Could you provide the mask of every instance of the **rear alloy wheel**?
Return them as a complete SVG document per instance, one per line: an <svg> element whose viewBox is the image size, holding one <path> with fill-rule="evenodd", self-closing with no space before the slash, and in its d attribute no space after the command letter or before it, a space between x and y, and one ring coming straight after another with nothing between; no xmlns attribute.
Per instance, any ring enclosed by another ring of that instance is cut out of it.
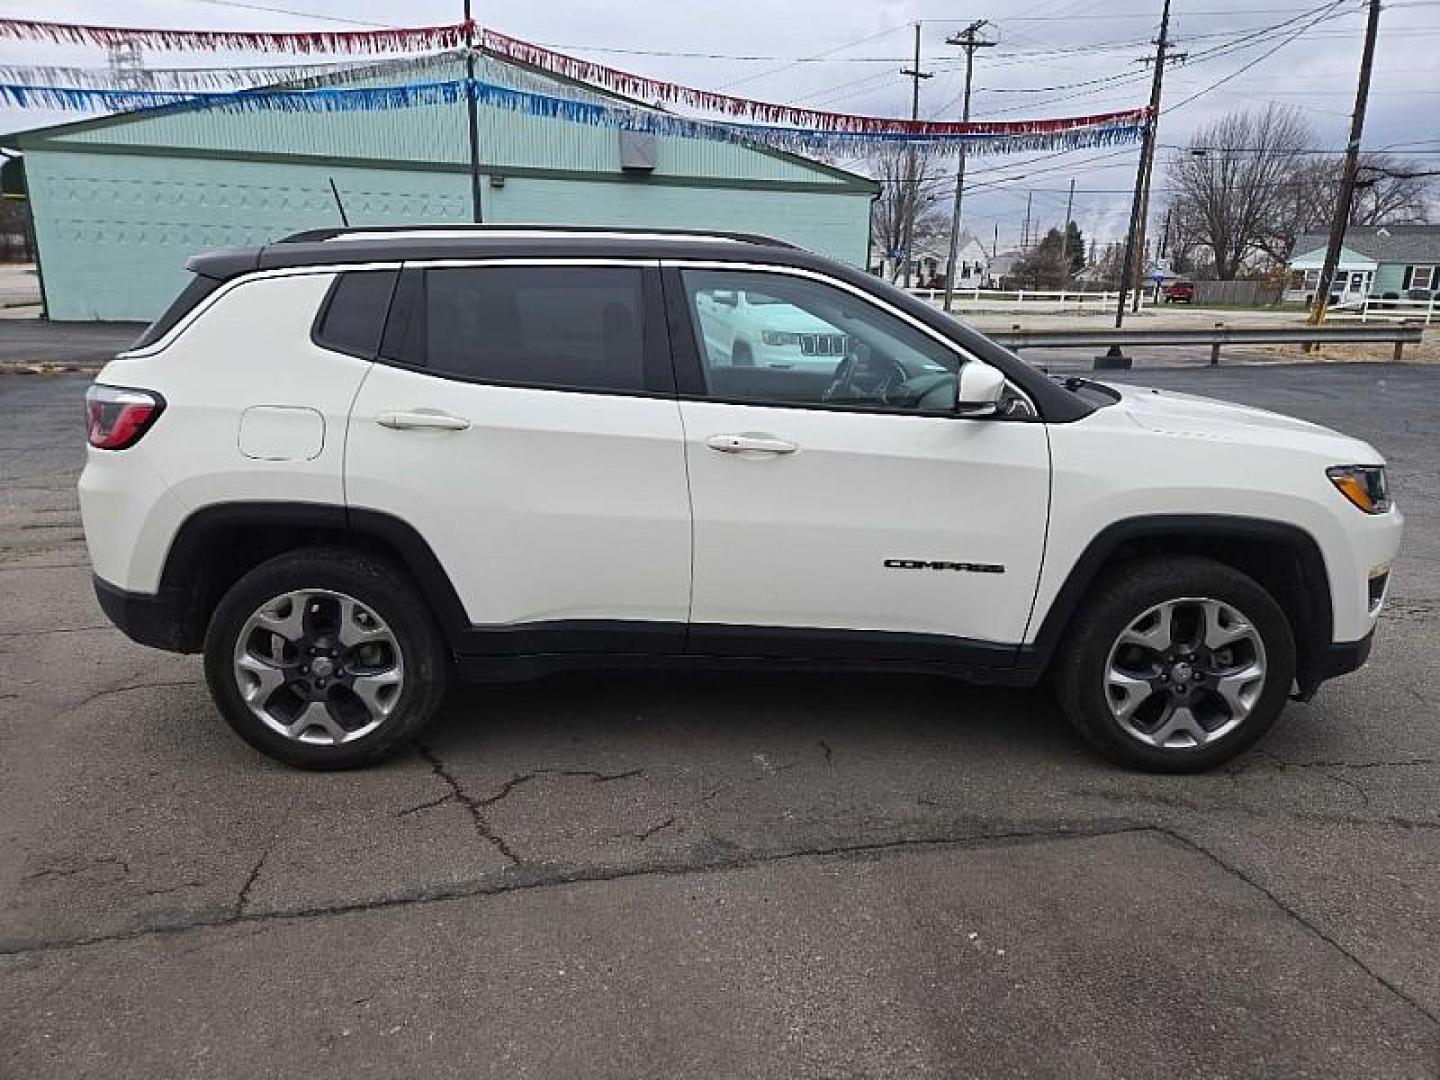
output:
<svg viewBox="0 0 1440 1080"><path fill-rule="evenodd" d="M368 556L336 548L283 555L249 572L225 595L213 616L206 642L206 670L211 692L227 721L246 741L278 760L306 768L347 768L373 763L393 752L428 720L443 696L447 670L444 647L427 609L401 569Z"/></svg>
<svg viewBox="0 0 1440 1080"><path fill-rule="evenodd" d="M1156 558L1120 567L1094 591L1068 631L1066 646L1057 660L1054 683L1064 710L1078 731L1105 754L1127 765L1158 772L1191 772L1213 767L1248 748L1272 726L1285 705L1296 670L1295 648L1290 623L1274 599L1253 579L1225 564L1201 557Z"/></svg>
<svg viewBox="0 0 1440 1080"><path fill-rule="evenodd" d="M324 589L307 589L286 593L262 604L246 622L237 639L233 671L243 699L257 718L281 736L314 745L338 746L364 738L385 722L404 688L403 654L393 631L367 607L348 595Z"/></svg>

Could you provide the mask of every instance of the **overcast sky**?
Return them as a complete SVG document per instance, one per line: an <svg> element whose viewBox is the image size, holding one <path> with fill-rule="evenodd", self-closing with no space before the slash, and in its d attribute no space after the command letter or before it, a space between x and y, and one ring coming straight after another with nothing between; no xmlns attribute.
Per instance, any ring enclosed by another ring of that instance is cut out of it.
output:
<svg viewBox="0 0 1440 1080"><path fill-rule="evenodd" d="M1159 18L1159 0L963 0L669 0L663 3L623 3L616 0L476 0L477 16L484 26L643 74L782 103L885 116L909 115L911 85L898 71L909 63L915 21L922 23L922 67L935 73L921 88L922 116L959 119L962 70L959 51L943 41L972 19L989 19L997 46L977 53L972 119L1066 116L1142 105L1148 97L1149 75L1137 60L1151 50ZM1176 48L1197 58L1167 70L1160 156L1225 112L1274 101L1301 109L1319 147L1342 148L1349 121L1365 21L1363 0L1345 0L1331 17L1270 56L1265 55L1311 19L1321 0L1175 0L1171 26ZM1018 243L1030 192L1036 228L1062 222L1070 177L1076 178L1075 217L1088 237L1118 238L1125 229L1137 150L1127 146L1047 155L971 157L971 180L991 186L966 194L965 226L989 245L997 225L1002 249ZM3 16L131 26L295 30L356 24L412 25L458 21L460 0L140 0L115 4L78 0L0 0ZM1440 161L1440 0L1394 0L1383 12L1365 146L1424 152L1426 162ZM0 41L0 64L104 65L103 50ZM76 118L75 114L3 110L0 129L15 130ZM153 67L200 65L210 53L147 53ZM248 63L288 63L299 58L255 56ZM1287 27L1244 40L1250 33L1289 20ZM1163 175L1157 178L1157 201L1163 201ZM1122 75L1097 85L1072 85Z"/></svg>

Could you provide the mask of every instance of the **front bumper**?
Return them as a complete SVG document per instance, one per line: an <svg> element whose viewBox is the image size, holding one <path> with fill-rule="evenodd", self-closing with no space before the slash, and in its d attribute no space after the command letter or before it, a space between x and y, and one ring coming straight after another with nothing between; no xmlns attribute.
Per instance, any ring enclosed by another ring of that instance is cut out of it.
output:
<svg viewBox="0 0 1440 1080"><path fill-rule="evenodd" d="M1373 645L1374 629L1358 641L1330 644L1322 654L1319 675L1321 681L1341 676L1359 670L1367 661Z"/></svg>
<svg viewBox="0 0 1440 1080"><path fill-rule="evenodd" d="M187 626L187 597L183 591L162 589L157 595L128 592L115 586L96 575L91 575L97 599L107 618L128 637L139 644L174 652L195 652L194 637Z"/></svg>
<svg viewBox="0 0 1440 1080"><path fill-rule="evenodd" d="M1298 685L1294 700L1307 701L1312 699L1322 683L1329 679L1345 675L1360 669L1368 660L1373 644L1374 628L1359 640L1351 642L1330 643L1319 653L1318 660L1307 680Z"/></svg>

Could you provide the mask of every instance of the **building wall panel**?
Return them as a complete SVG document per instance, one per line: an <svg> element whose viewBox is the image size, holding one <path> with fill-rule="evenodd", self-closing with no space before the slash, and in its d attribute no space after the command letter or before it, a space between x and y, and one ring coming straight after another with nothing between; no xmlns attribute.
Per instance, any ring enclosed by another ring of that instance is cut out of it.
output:
<svg viewBox="0 0 1440 1080"><path fill-rule="evenodd" d="M183 286L185 259L199 250L267 242L294 231L340 224L328 180L336 181L352 225L469 221L469 180L464 170L347 167L139 153L48 151L36 148L25 154L50 317L63 320L154 318ZM510 177L501 188L483 188L487 221L726 229L770 234L860 266L865 261L869 198L865 192L793 190L742 186L706 187L664 184L616 175L616 179Z"/></svg>

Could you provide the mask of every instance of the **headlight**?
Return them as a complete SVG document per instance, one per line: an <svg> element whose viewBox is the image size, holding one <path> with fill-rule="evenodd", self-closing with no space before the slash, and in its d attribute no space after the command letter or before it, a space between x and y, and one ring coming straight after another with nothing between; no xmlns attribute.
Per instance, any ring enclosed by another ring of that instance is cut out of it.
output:
<svg viewBox="0 0 1440 1080"><path fill-rule="evenodd" d="M783 346L800 344L800 334L792 332L765 330L762 333L762 339L765 344L771 346Z"/></svg>
<svg viewBox="0 0 1440 1080"><path fill-rule="evenodd" d="M1335 466L1326 470L1328 477L1335 486L1355 507L1368 514L1380 514L1389 510L1391 505L1383 466Z"/></svg>

